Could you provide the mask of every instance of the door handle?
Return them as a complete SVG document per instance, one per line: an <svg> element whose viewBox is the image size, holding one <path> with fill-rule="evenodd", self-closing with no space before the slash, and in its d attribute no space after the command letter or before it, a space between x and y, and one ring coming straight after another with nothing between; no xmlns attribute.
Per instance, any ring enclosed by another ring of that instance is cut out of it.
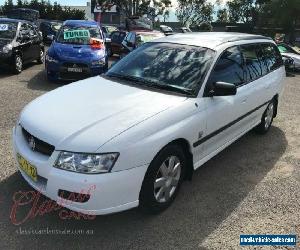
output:
<svg viewBox="0 0 300 250"><path fill-rule="evenodd" d="M242 102L242 103L246 103L247 101L247 99L243 99Z"/></svg>

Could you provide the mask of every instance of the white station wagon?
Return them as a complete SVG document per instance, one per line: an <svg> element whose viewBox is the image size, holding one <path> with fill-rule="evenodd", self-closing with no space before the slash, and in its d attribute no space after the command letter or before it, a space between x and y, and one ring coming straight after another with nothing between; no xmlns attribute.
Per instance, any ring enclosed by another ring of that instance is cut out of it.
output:
<svg viewBox="0 0 300 250"><path fill-rule="evenodd" d="M105 75L94 77L61 87L42 96L33 101L24 108L16 125L13 129L13 144L18 167L23 177L32 187L51 199L57 201L62 201L63 206L87 214L108 214L139 206L148 212L157 213L168 207L175 198L184 179L190 179L195 170L251 129L263 134L268 131L277 112L278 100L283 87L285 71L280 53L272 40L263 36L233 33L210 33L199 33L179 34L158 39L143 45L115 64Z"/></svg>

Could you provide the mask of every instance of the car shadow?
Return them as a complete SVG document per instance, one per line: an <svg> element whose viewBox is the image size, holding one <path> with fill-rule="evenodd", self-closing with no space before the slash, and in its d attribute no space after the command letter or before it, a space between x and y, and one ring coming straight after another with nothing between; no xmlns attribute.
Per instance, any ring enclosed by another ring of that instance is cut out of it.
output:
<svg viewBox="0 0 300 250"><path fill-rule="evenodd" d="M55 248L85 248L96 247L102 249L192 249L199 248L199 244L219 226L239 205L243 200L267 174L286 150L287 142L284 132L280 128L273 126L267 135L261 136L249 132L222 152L202 166L199 170L195 171L192 181L184 182L178 196L172 206L162 213L154 216L146 215L135 209L111 215L99 216L92 220L88 219L61 218L60 210L32 218L18 226L14 225L9 217L13 206L13 197L16 198L16 192L32 190L17 172L0 183L0 195L3 199L0 205L0 219L1 234L5 234L6 243L14 244L15 248L42 246L50 246L55 244ZM53 230L93 230L94 235L69 235L65 238L60 235L50 235L38 237L34 235L20 235L19 230L40 230L46 228ZM17 211L17 218L20 222L28 213L33 204L23 204ZM39 203L46 199L44 196ZM112 186L118 183L111 183Z"/></svg>
<svg viewBox="0 0 300 250"><path fill-rule="evenodd" d="M47 79L46 75L45 70L41 70L43 71L37 71L39 72L32 77L32 78L27 81L23 81L27 83L27 87L30 89L34 90L49 91L56 89L56 88L64 85L65 83L52 82Z"/></svg>

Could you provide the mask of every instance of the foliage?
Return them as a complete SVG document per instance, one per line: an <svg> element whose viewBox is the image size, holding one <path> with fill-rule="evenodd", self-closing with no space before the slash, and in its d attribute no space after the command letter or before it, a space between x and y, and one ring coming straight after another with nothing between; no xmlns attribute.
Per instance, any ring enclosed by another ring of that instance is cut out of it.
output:
<svg viewBox="0 0 300 250"><path fill-rule="evenodd" d="M217 13L217 21L220 22L226 23L229 22L228 12L226 8L221 8L223 9L219 9Z"/></svg>
<svg viewBox="0 0 300 250"><path fill-rule="evenodd" d="M51 1L39 0L32 0L29 2L25 0L17 0L17 4L13 6L13 1L11 0L6 0L2 8L1 9L1 15L5 15L11 10L15 8L29 8L37 10L40 12L40 18L43 19L63 20L72 19L84 19L85 15L84 11L76 9L72 9L69 7L63 7L55 1L53 5L49 2Z"/></svg>
<svg viewBox="0 0 300 250"><path fill-rule="evenodd" d="M171 0L129 0L131 1L125 0L114 0L110 1L102 0L92 0L92 6L95 6L96 3L101 6L102 10L102 11L106 11L110 9L112 5L116 5L118 10L122 12L126 17L137 16L147 15L153 18L159 16L157 15L168 16L169 14L169 9L171 6Z"/></svg>
<svg viewBox="0 0 300 250"><path fill-rule="evenodd" d="M176 10L176 14L179 21L185 26L197 26L204 22L207 23L211 22L212 20L213 9L213 5L206 0L178 0L178 6Z"/></svg>

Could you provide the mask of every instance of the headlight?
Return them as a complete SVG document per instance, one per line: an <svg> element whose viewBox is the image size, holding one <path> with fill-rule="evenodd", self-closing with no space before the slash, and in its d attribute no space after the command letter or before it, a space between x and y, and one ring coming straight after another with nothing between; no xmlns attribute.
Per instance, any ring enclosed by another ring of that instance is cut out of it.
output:
<svg viewBox="0 0 300 250"><path fill-rule="evenodd" d="M47 62L59 63L57 62L59 61L55 59L47 54L46 53L46 57L45 58Z"/></svg>
<svg viewBox="0 0 300 250"><path fill-rule="evenodd" d="M112 168L116 161L120 153L115 153L93 154L78 153L66 152L61 152L58 157L57 161L55 162L54 167L65 170L70 171L81 173L90 174L96 174L109 172Z"/></svg>
<svg viewBox="0 0 300 250"><path fill-rule="evenodd" d="M93 61L92 64L94 66L104 66L106 64L105 59L99 59L101 60Z"/></svg>
<svg viewBox="0 0 300 250"><path fill-rule="evenodd" d="M11 48L13 48L11 44L9 44L5 45L2 49L3 53L7 54L8 53L13 49Z"/></svg>

